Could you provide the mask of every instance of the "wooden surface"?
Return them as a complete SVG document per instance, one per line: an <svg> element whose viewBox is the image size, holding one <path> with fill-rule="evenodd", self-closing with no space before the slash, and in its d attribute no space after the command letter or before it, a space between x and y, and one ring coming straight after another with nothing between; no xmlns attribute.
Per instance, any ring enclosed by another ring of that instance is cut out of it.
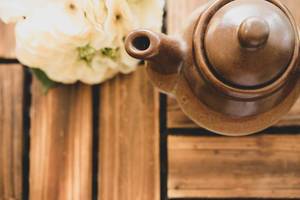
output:
<svg viewBox="0 0 300 200"><path fill-rule="evenodd" d="M106 200L153 200L166 199L165 192L159 189L166 189L170 198L180 197L184 198L218 197L222 198L229 197L283 198L300 197L300 159L300 135L295 127L299 125L300 101L280 123L288 128L279 129L282 134L263 134L242 138L208 137L199 130L199 137L187 137L187 133L175 128L197 127L178 109L176 104L169 97L168 114L168 126L183 136L169 136L168 143L169 170L167 187L161 184L168 176L160 177L160 168L164 169L168 166L158 161L168 158L164 149L159 155L159 123L161 123L161 134L167 131L165 121L159 122L160 118L165 119L163 106L159 115L159 99L158 94L148 81L142 68L132 75L118 77L100 86L100 90L94 90L89 86L78 84L70 86L60 86L44 96L39 84L34 78L32 84L24 81L23 68L14 60L7 60L7 58L15 58L14 49L13 26L5 26L0 22L0 63L17 63L15 64L0 64L0 109L1 113L0 122L0 200L89 200L93 199ZM169 33L173 33L183 26L187 15L198 6L208 0L168 0L167 9L167 28ZM295 16L300 20L300 1L292 0L284 0ZM287 131L289 126L294 126L293 134ZM30 145L26 144L29 130ZM29 159L29 171L26 162L25 157ZM25 111L30 109L30 117ZM23 90L25 86L32 91ZM166 143L164 136L161 143Z"/></svg>
<svg viewBox="0 0 300 200"><path fill-rule="evenodd" d="M159 97L158 93L147 79L144 68L140 68L137 73L127 76L119 76L113 80L102 85L101 90L100 106L99 110L100 116L99 128L100 132L99 175L99 200L159 200L160 196L159 135Z"/></svg>
<svg viewBox="0 0 300 200"><path fill-rule="evenodd" d="M31 122L30 143L30 200L61 200L68 199L72 200L91 199L92 187L92 97L92 92L91 87L78 84L71 86L62 86L52 90L46 95L43 93L39 83L34 79L32 86Z"/></svg>
<svg viewBox="0 0 300 200"><path fill-rule="evenodd" d="M169 197L173 198L182 197L219 197L226 198L238 197L281 198L300 198L300 135L291 135L287 133L282 135L263 135L239 138L217 137L188 137L182 136L178 137L174 136L169 137L168 141L169 173L169 181L168 185L169 193Z"/></svg>
<svg viewBox="0 0 300 200"><path fill-rule="evenodd" d="M184 25L186 18L186 16L190 14L195 8L204 4L210 0L168 0L168 30L171 35L179 31ZM167 116L168 114L167 120L168 119L167 123L169 128L196 128L200 127L192 121L182 112L177 103L175 99L171 98L168 98L168 111ZM300 125L300 100L298 100L297 104L294 106L288 115L283 117L282 120L275 126L291 126ZM281 2L285 4L291 11L295 19L300 27L300 1L296 0L281 0Z"/></svg>
<svg viewBox="0 0 300 200"><path fill-rule="evenodd" d="M5 25L0 19L0 57L3 58L15 58L15 44L14 29L14 25Z"/></svg>
<svg viewBox="0 0 300 200"><path fill-rule="evenodd" d="M23 135L22 136L23 130L23 84L24 78L22 66L14 64L10 65L6 64L7 65L0 64L0 138L0 200L7 200L11 199L18 200L22 200L22 173Z"/></svg>

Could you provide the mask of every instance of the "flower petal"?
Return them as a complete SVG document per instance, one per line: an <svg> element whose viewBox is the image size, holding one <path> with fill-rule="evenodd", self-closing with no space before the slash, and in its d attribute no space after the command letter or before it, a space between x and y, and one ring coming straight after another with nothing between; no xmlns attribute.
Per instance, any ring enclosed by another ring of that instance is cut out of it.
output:
<svg viewBox="0 0 300 200"><path fill-rule="evenodd" d="M14 23L23 19L27 17L36 10L43 6L44 7L51 3L63 2L65 0L1 0L0 3L0 19L1 19L6 23Z"/></svg>

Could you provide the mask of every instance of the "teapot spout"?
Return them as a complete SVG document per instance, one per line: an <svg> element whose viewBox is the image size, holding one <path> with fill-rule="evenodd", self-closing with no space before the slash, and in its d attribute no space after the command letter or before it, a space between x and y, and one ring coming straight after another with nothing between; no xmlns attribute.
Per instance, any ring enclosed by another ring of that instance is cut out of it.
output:
<svg viewBox="0 0 300 200"><path fill-rule="evenodd" d="M130 33L126 39L125 43L125 47L128 54L135 58L147 61L148 74L154 83L162 90L166 92L170 92L175 85L179 70L183 62L184 54L184 48L183 42L175 38L166 35L161 33L157 33L144 29L136 30Z"/></svg>

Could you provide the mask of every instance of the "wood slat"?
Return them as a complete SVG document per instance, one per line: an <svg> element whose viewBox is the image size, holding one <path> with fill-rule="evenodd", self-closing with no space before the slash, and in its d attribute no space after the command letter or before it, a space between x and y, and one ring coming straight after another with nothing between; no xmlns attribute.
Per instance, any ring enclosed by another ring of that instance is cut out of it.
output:
<svg viewBox="0 0 300 200"><path fill-rule="evenodd" d="M171 98L168 98L168 119L167 123L169 128L197 128L200 127L196 124L185 115L179 107L175 99ZM274 126L278 127L291 126L295 126L300 125L300 99L298 99L296 103L287 115L282 117L282 119Z"/></svg>
<svg viewBox="0 0 300 200"><path fill-rule="evenodd" d="M30 200L64 200L68 199L76 200L91 199L92 185L92 90L90 86L83 85L79 84L70 86L62 86L52 90L46 95L42 91L40 85L36 79L34 79L32 89L31 123L30 164Z"/></svg>
<svg viewBox="0 0 300 200"><path fill-rule="evenodd" d="M185 25L186 21L188 20L187 17L190 16L191 12L195 10L197 7L201 6L210 1L211 0L167 0L167 30L168 34L175 34L179 32L180 32Z"/></svg>
<svg viewBox="0 0 300 200"><path fill-rule="evenodd" d="M187 16L196 8L202 5L210 0L168 0L168 29L169 33L175 33L182 28ZM167 124L169 128L197 128L198 126L187 117L182 111L179 107L175 99L168 98L168 115L167 113L168 119ZM287 116L282 117L284 118L275 126L293 126L300 125L300 99ZM292 0L281 0L291 11L300 27L300 1Z"/></svg>
<svg viewBox="0 0 300 200"><path fill-rule="evenodd" d="M236 197L253 198L300 198L300 135L291 135L287 133L283 135L262 135L254 137L233 138L225 137L183 137L170 136L168 140L169 173L168 194L170 198L190 197L195 198L205 197L222 198L232 198Z"/></svg>
<svg viewBox="0 0 300 200"><path fill-rule="evenodd" d="M0 19L0 58L15 58L15 42L14 25L8 25L4 24Z"/></svg>
<svg viewBox="0 0 300 200"><path fill-rule="evenodd" d="M23 134L23 87L24 75L22 66L16 64L10 65L1 64L0 67L0 138L0 200L22 200L22 172Z"/></svg>
<svg viewBox="0 0 300 200"><path fill-rule="evenodd" d="M99 165L99 200L160 200L160 194L159 135L159 97L158 93L153 87L146 77L144 69L141 68L133 74L125 76L119 76L111 81L104 83L101 87L100 112L100 142Z"/></svg>

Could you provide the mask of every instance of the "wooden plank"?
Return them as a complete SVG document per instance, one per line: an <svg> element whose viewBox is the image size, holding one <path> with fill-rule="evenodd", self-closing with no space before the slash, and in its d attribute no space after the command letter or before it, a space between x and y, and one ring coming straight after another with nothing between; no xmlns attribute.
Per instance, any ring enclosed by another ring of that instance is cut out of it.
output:
<svg viewBox="0 0 300 200"><path fill-rule="evenodd" d="M167 124L169 128L197 128L200 127L196 124L185 115L179 107L175 99L172 98L168 98L168 119ZM287 115L282 117L282 119L274 126L278 127L291 126L295 126L300 125L300 99L298 99L296 103Z"/></svg>
<svg viewBox="0 0 300 200"><path fill-rule="evenodd" d="M194 11L197 7L201 6L210 1L211 0L167 0L167 30L169 34L174 34L179 32L184 27L187 20L188 20L187 17L190 16L191 12Z"/></svg>
<svg viewBox="0 0 300 200"><path fill-rule="evenodd" d="M31 124L30 180L30 200L61 200L70 199L74 200L91 199L92 185L92 97L92 90L90 86L83 85L79 84L70 86L61 86L50 91L47 95L43 94L42 90L38 81L34 78L32 89Z"/></svg>
<svg viewBox="0 0 300 200"><path fill-rule="evenodd" d="M14 25L8 25L4 24L0 19L0 58L15 58L15 38L14 29Z"/></svg>
<svg viewBox="0 0 300 200"><path fill-rule="evenodd" d="M21 65L15 64L10 65L2 64L0 67L0 138L0 200L6 200L10 199L15 200L22 200L22 167L23 129L23 85L24 77L23 68Z"/></svg>
<svg viewBox="0 0 300 200"><path fill-rule="evenodd" d="M160 176L159 153L159 97L158 93L153 87L146 77L145 70L141 68L133 74L125 76L119 76L113 80L105 83L101 86L100 115L100 142L99 165L99 200L160 200Z"/></svg>
<svg viewBox="0 0 300 200"><path fill-rule="evenodd" d="M233 198L237 197L244 198L300 198L300 135L291 135L287 133L283 135L262 135L254 137L233 138L225 137L182 137L170 136L168 139L169 176L168 189L168 194L170 198L198 198L202 197L223 198Z"/></svg>
<svg viewBox="0 0 300 200"><path fill-rule="evenodd" d="M196 8L204 3L210 1L208 0L168 0L168 29L169 33L174 33L182 28L187 16ZM167 116L168 116L167 126L170 128L197 128L198 126L193 122L182 112L177 103L175 99L168 98L168 112ZM300 99L287 116L283 117L283 119L275 126L295 126L300 125ZM291 11L300 27L300 1L290 0L281 0Z"/></svg>

